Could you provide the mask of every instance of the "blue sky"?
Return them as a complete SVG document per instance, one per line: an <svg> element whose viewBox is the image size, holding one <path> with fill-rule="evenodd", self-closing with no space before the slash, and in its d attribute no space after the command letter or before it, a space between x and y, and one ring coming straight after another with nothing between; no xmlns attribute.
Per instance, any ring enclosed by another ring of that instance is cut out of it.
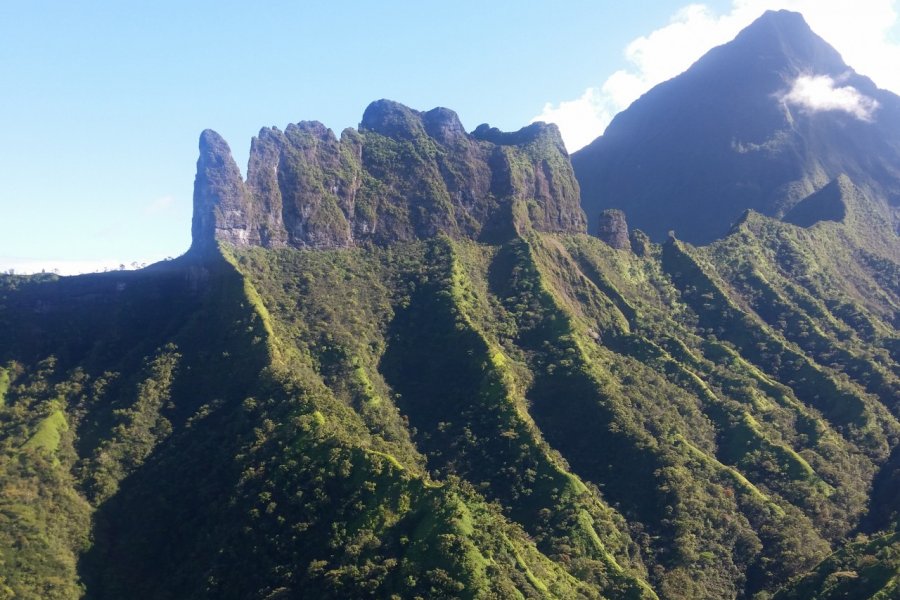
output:
<svg viewBox="0 0 900 600"><path fill-rule="evenodd" d="M238 164L245 168L250 139L261 127L315 119L337 131L357 124L368 102L387 97L422 110L440 105L455 109L469 130L484 122L515 130L540 116L558 118L570 148L601 132L610 117L645 87L681 71L706 48L729 39L762 4L797 4L806 1L720 0L688 8L683 0L634 3L592 1L366 2L82 1L1 0L0 5L0 127L3 142L0 146L0 270L30 271L56 267L65 272L93 270L102 266L148 262L183 253L189 245L192 189L199 131L213 127L229 141ZM883 43L896 42L895 13L883 31ZM676 61L667 47L687 48ZM873 0L873 4L893 10L896 2ZM885 13L871 17L885 23Z"/></svg>

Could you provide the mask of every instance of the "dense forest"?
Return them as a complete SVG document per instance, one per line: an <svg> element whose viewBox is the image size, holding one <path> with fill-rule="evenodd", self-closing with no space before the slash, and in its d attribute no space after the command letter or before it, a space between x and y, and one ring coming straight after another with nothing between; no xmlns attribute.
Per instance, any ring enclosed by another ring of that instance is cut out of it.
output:
<svg viewBox="0 0 900 600"><path fill-rule="evenodd" d="M508 134L484 125L467 134L454 113L441 108L422 113L383 99L369 106L359 127L337 135L315 121L262 130L253 140L246 180L219 134L203 131L196 180L192 248L183 256L136 270L74 276L0 274L0 598L42 599L195 598L392 598L857 599L890 600L900 596L900 247L886 191L894 183L824 169L811 192L777 215L745 208L706 246L627 230L626 210L604 212L599 232L589 235L578 178L555 126L537 123ZM795 16L765 16L763 26L795 23Z"/></svg>
<svg viewBox="0 0 900 600"><path fill-rule="evenodd" d="M844 587L896 593L897 519L898 362L896 260L857 243L846 224L822 223L806 230L750 213L729 237L700 249L674 240L658 246L634 234L635 251L613 249L594 237L526 232L498 245L442 237L381 247L327 250L224 248L218 258L187 256L140 271L66 278L5 276L3 283L2 460L2 585L8 596L25 598L120 597L137 588L143 597L514 597L722 598L767 595L809 572L779 597L807 597L804 586Z"/></svg>

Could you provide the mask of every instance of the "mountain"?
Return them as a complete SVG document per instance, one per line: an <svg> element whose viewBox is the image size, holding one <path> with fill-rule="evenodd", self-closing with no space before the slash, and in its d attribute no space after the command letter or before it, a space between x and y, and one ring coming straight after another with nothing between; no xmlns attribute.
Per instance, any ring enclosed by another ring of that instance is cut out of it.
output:
<svg viewBox="0 0 900 600"><path fill-rule="evenodd" d="M468 134L447 108L421 112L384 100L370 104L358 129L336 135L312 121L263 131L254 139L245 180L221 137L208 129L200 135L191 248L184 256L142 269L70 277L0 275L0 598L590 598L667 599L889 597L896 590L900 467L900 250L882 230L860 233L882 215L870 189L845 174L794 206L784 221L744 209L721 239L700 248L674 238L657 244L616 210L604 211L601 236L587 235L573 170L554 126L538 124L508 134L483 125Z"/></svg>
<svg viewBox="0 0 900 600"><path fill-rule="evenodd" d="M194 249L213 248L218 239L238 246L335 248L370 243L381 244L434 236L440 232L456 238L499 239L511 236L526 217L539 231L584 232L585 224L573 171L556 125L536 123L514 133L503 133L484 124L468 135L454 112L441 107L422 113L385 99L368 106L358 130L346 129L339 139L320 122L305 122L289 125L283 133L276 128L264 128L252 142L246 183L242 178L225 141L210 129L201 134L193 227Z"/></svg>
<svg viewBox="0 0 900 600"><path fill-rule="evenodd" d="M848 179L863 192L858 196L877 223L896 233L900 220L900 98L853 71L832 47L810 30L800 14L785 11L768 12L741 32L734 40L710 51L682 74L652 89L613 119L603 136L572 156L591 232L596 231L602 209L623 209L630 223L660 242L671 229L679 239L702 245L725 235L744 210L751 209L771 217L789 220L795 207L804 212L803 223L835 218L835 212L823 205L821 215L806 200L842 176Z"/></svg>

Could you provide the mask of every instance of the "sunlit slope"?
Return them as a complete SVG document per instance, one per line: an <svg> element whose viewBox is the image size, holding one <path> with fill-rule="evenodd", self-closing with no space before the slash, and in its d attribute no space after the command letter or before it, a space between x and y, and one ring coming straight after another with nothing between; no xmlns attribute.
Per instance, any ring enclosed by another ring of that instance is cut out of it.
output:
<svg viewBox="0 0 900 600"><path fill-rule="evenodd" d="M643 571L659 594L669 597L723 597L769 588L814 564L852 531L867 508L869 485L897 439L894 307L897 292L879 282L886 258L845 242L835 259L804 264L785 261L789 253L820 255L818 234L758 217L756 235L749 224L719 245L698 250L677 242L647 247L645 257L611 249L591 237L530 234L496 246L442 239L376 249L321 252L242 250L235 257L269 309L277 335L306 356L338 398L362 416L368 428L401 463L439 478L459 476L528 532L547 556L564 563L576 558ZM813 303L790 283L805 273L830 282ZM738 286L740 268L781 275L784 290L752 277ZM789 317L772 319L773 292L792 310ZM590 522L602 545L585 544L585 524ZM817 345L806 342L798 323L815 333Z"/></svg>
<svg viewBox="0 0 900 600"><path fill-rule="evenodd" d="M3 479L3 590L18 597L263 597L303 593L321 597L374 596L429 597L596 597L602 587L614 595L653 598L649 588L622 568L600 543L592 519L608 519L602 508L585 503L573 515L586 547L597 557L592 576L579 579L541 553L516 524L510 522L469 485L450 477L433 480L415 464L424 462L385 435L369 432L369 419L337 398L309 359L274 335L272 321L251 284L224 262L193 265L186 261L155 272L33 282L15 281L18 291L5 294L5 313L14 323L4 340L5 380ZM39 336L65 358L45 357L44 343L29 347L33 332L51 323L61 332ZM550 464L548 468L567 496L579 496L584 487ZM51 303L40 321L28 316L36 302ZM103 298L80 303L85 294Z"/></svg>
<svg viewBox="0 0 900 600"><path fill-rule="evenodd" d="M486 244L444 237L373 247L315 250L222 247L222 255L178 259L140 272L65 278L5 278L1 295L0 454L0 592L26 598L211 597L734 598L844 584L854 557L875 555L882 590L894 585L889 543L862 550L844 543L862 529L876 544L895 523L898 372L898 261L891 246L860 238L849 224L820 223L806 230L751 213L724 240L700 249L674 240L657 246L636 233L630 250L616 250L589 236L522 231L502 243Z"/></svg>

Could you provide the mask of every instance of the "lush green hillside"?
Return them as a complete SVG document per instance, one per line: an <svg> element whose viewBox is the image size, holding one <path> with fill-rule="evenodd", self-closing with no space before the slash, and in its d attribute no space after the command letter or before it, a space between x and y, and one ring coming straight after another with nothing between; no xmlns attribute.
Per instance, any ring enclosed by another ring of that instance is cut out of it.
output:
<svg viewBox="0 0 900 600"><path fill-rule="evenodd" d="M0 276L0 598L261 598L604 598L653 599L886 598L897 592L900 476L900 244L877 187L857 170L822 181L779 221L748 210L717 242L698 248L673 238L661 245L628 228L621 211L604 212L604 240L586 235L577 181L556 127L539 123L508 134L484 125L469 134L447 108L420 112L383 100L368 108L359 129L336 135L315 121L262 130L252 143L246 181L223 139L210 130L202 133L194 199L193 246L185 256L138 271L78 276ZM682 206L673 209L693 222L699 215Z"/></svg>
<svg viewBox="0 0 900 600"><path fill-rule="evenodd" d="M898 259L895 246L878 244L847 224L820 223L806 230L750 213L728 238L702 249L674 241L657 246L634 234L635 251L615 250L593 237L523 231L500 244L486 244L443 237L376 247L312 250L223 247L223 255L188 256L140 271L76 277L4 277L0 301L0 539L0 596L31 598L533 597L692 598L764 597L789 584L780 594L836 593L856 574L888 597L896 582L895 540L877 532L895 523L898 422ZM873 541L844 546L862 527Z"/></svg>
<svg viewBox="0 0 900 600"><path fill-rule="evenodd" d="M855 541L826 559L809 574L792 583L776 594L775 600L798 600L812 598L824 600L839 599L853 600L858 599L889 600L900 595L900 533L889 533L870 540L864 538Z"/></svg>

